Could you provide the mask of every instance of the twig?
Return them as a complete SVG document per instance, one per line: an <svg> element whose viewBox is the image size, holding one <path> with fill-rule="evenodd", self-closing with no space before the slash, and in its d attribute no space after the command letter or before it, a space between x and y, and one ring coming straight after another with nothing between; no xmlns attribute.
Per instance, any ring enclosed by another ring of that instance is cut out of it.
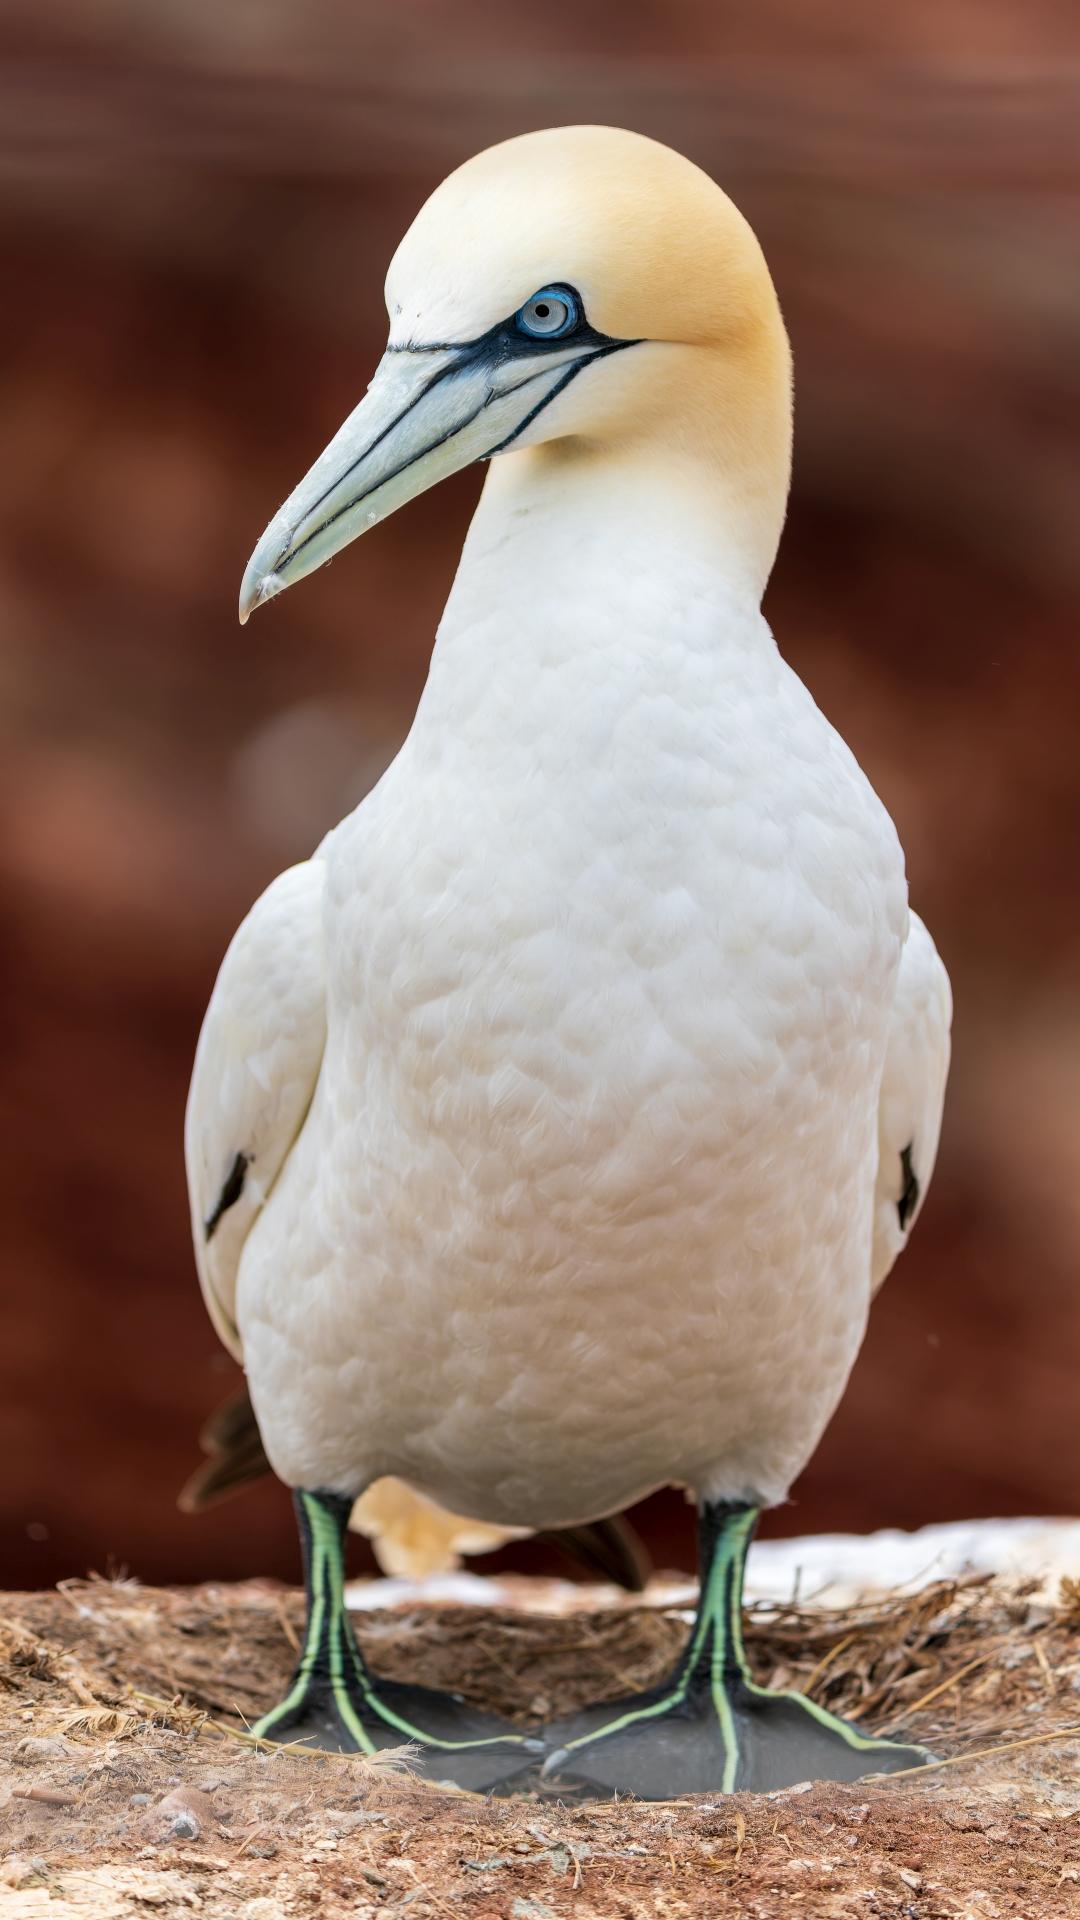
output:
<svg viewBox="0 0 1080 1920"><path fill-rule="evenodd" d="M855 1642L859 1636L857 1631L850 1633L827 1652L814 1668L799 1690L805 1694L809 1694L810 1688L823 1673L833 1660L837 1656Z"/></svg>
<svg viewBox="0 0 1080 1920"><path fill-rule="evenodd" d="M885 1737L941 1694L949 1689L989 1659L993 1650L981 1654L943 1682L936 1686L884 1727L878 1731L877 1737Z"/></svg>
<svg viewBox="0 0 1080 1920"><path fill-rule="evenodd" d="M276 1609L280 1625L286 1639L295 1652L299 1654L301 1650L301 1644L295 1631L285 1612L284 1595L280 1593L277 1598Z"/></svg>
<svg viewBox="0 0 1080 1920"><path fill-rule="evenodd" d="M976 1750L939 1761L929 1762L917 1767L899 1770L893 1773L876 1773L862 1776L863 1780L888 1781L916 1774L922 1774L967 1762L1044 1743L1080 1733L1080 1722L1045 1734L980 1750Z"/></svg>
<svg viewBox="0 0 1080 1920"><path fill-rule="evenodd" d="M268 1829L269 1822L263 1822L255 1828L247 1838L239 1849L235 1857L237 1859L243 1856L247 1849L256 1838Z"/></svg>
<svg viewBox="0 0 1080 1920"><path fill-rule="evenodd" d="M316 1749L300 1741L278 1742L237 1729L207 1716L198 1730L208 1727L224 1736L256 1750L317 1759L321 1762L357 1763L373 1772L376 1777L391 1778L402 1769L398 1777L406 1779L410 1785L473 1801L484 1801L489 1796L460 1788L448 1782L430 1782L408 1770L406 1754L396 1759L388 1766L376 1756L358 1752L338 1752L327 1749Z"/></svg>

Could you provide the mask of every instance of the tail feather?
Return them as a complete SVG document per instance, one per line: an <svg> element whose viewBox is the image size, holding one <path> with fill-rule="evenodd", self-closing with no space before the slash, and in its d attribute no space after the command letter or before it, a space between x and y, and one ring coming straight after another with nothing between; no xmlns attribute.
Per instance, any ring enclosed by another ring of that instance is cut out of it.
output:
<svg viewBox="0 0 1080 1920"><path fill-rule="evenodd" d="M189 1478L178 1497L177 1505L184 1512L198 1512L238 1492L246 1485L272 1471L264 1447L246 1384L214 1411L199 1433L199 1444L209 1457Z"/></svg>
<svg viewBox="0 0 1080 1920"><path fill-rule="evenodd" d="M557 1546L588 1571L631 1592L643 1592L651 1569L648 1554L641 1540L624 1516L615 1515L589 1524L541 1532L536 1537Z"/></svg>

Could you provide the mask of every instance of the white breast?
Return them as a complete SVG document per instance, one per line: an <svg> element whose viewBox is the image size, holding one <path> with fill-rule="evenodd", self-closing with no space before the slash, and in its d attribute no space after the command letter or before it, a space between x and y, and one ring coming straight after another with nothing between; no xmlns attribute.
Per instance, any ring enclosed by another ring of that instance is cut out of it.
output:
<svg viewBox="0 0 1080 1920"><path fill-rule="evenodd" d="M764 624L687 566L673 607L670 588L630 541L610 592L588 598L571 568L507 629L504 610L479 611L467 582L449 610L413 735L375 791L326 848L327 1046L312 1112L242 1256L237 1310L256 1407L273 1464L294 1484L353 1492L386 1472L409 1479L455 1511L507 1525L554 1526L616 1509L670 1479L716 1495L780 1498L835 1405L863 1332L869 1288L878 1091L906 912L902 858L890 821L849 753L778 656Z"/></svg>

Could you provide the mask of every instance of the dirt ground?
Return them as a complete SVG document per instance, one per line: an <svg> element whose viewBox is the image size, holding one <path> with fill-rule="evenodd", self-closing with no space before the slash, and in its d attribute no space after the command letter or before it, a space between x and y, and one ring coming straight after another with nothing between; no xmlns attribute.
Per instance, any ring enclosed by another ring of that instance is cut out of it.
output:
<svg viewBox="0 0 1080 1920"><path fill-rule="evenodd" d="M59 1592L0 1595L0 1920L131 1920L147 1912L256 1920L374 1914L407 1905L418 1920L455 1913L467 1920L592 1920L592 1916L819 1916L967 1920L1080 1914L1080 1593L1066 1582L1058 1604L1041 1604L1030 1589L983 1579L842 1613L774 1609L747 1615L748 1647L760 1678L800 1686L878 1732L896 1730L931 1746L944 1763L916 1774L846 1787L805 1784L775 1795L697 1796L670 1803L595 1803L569 1808L552 1799L482 1800L419 1783L401 1761L251 1749L243 1723L278 1697L294 1660L303 1596L267 1585L156 1590L132 1582L66 1581ZM355 1616L358 1636L375 1671L454 1687L521 1722L650 1682L669 1666L687 1635L687 1615L634 1605L620 1611L559 1617L440 1608Z"/></svg>

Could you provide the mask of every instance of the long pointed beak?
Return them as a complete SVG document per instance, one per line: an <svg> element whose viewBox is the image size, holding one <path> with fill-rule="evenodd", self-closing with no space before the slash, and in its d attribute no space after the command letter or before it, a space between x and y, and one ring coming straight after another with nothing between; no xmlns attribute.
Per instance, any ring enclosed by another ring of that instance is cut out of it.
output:
<svg viewBox="0 0 1080 1920"><path fill-rule="evenodd" d="M604 345L580 342L498 361L475 345L418 350L392 349L384 355L366 395L266 529L246 569L240 592L240 619L324 563L348 543L444 477L507 446L551 398Z"/></svg>

